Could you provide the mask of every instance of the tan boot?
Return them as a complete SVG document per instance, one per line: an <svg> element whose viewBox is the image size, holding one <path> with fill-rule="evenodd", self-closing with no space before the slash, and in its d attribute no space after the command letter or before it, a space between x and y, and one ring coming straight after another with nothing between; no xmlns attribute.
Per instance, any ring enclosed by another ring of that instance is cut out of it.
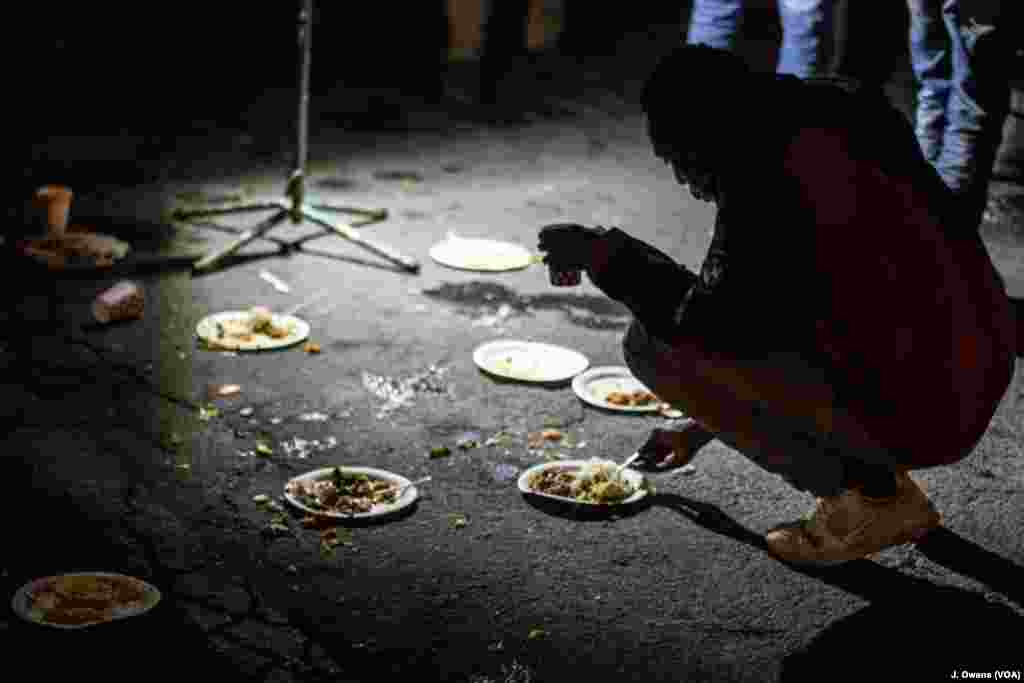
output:
<svg viewBox="0 0 1024 683"><path fill-rule="evenodd" d="M817 506L813 513L803 520L782 526L769 532L766 539L770 552L783 561L796 565L829 566L868 556L890 547L922 539L927 532L941 524L941 517L923 491L905 472L897 476L900 491L897 495L886 498L870 498L853 489L835 497L819 498Z"/></svg>

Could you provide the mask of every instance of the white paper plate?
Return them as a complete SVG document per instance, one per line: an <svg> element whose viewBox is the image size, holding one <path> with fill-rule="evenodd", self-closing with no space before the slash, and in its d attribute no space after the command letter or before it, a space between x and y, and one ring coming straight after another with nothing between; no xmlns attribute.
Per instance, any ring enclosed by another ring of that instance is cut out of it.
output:
<svg viewBox="0 0 1024 683"><path fill-rule="evenodd" d="M248 319L249 311L225 311L204 317L197 325L196 330L198 336L217 350L255 351L285 348L301 342L308 338L311 326L303 320L294 316L279 314L273 314L274 325L280 327L289 327L292 333L278 340L258 333L251 341L242 341L226 337L222 339L218 337L217 324L227 320Z"/></svg>
<svg viewBox="0 0 1024 683"><path fill-rule="evenodd" d="M120 574L101 572L79 572L36 579L22 586L15 594L11 603L14 612L27 621L50 627L64 629L78 629L140 615L150 610L158 604L161 598L160 590L150 584L137 578ZM64 577L76 577L78 576L89 576L115 579L121 582L130 582L142 590L144 597L140 603L111 609L101 617L79 624L66 624L47 621L43 610L36 608L34 595L45 590L47 586Z"/></svg>
<svg viewBox="0 0 1024 683"><path fill-rule="evenodd" d="M379 518L392 515L412 505L417 499L419 494L416 485L408 486L396 500L390 503L375 504L370 512L349 514L328 512L309 507L289 491L290 486L286 485L284 494L287 501L295 507L309 515L341 520L355 520ZM409 479L388 471L369 467L353 466L337 466L345 474L364 474L373 479L385 480L400 486L405 486L411 483ZM312 471L289 480L288 484L295 482L306 483L328 479L336 467L328 467Z"/></svg>
<svg viewBox="0 0 1024 683"><path fill-rule="evenodd" d="M573 378L572 387L579 398L589 404L604 409L630 413L655 413L660 411L661 401L642 406L625 406L609 403L605 398L609 393L617 391L629 393L635 391L651 391L636 378L626 366L603 366L589 369Z"/></svg>
<svg viewBox="0 0 1024 683"><path fill-rule="evenodd" d="M543 343L514 340L500 340L482 344L473 352L473 359L477 366L486 372L503 378L521 381L546 383L567 381L585 370L589 364L588 359L580 353L566 348Z"/></svg>
<svg viewBox="0 0 1024 683"><path fill-rule="evenodd" d="M534 256L525 248L516 244L486 239L463 238L450 235L445 240L434 245L429 252L431 258L442 265L463 270L494 272L525 269L534 262Z"/></svg>
<svg viewBox="0 0 1024 683"><path fill-rule="evenodd" d="M578 470L590 461L586 460L561 460L538 464L528 469L521 474L518 480L518 488L523 494L545 498L573 505L596 507L600 508L633 504L648 495L649 489L644 475L638 471L627 468L622 472L622 477L631 483L636 489L634 493L624 500L614 503L598 503L587 501L581 501L574 498L554 495L537 491L529 487L529 480L536 474L553 469L558 470Z"/></svg>

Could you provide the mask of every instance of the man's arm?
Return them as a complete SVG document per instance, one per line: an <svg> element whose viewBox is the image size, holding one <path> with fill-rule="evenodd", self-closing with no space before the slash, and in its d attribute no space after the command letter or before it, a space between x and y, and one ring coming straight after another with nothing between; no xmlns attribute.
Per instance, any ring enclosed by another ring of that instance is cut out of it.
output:
<svg viewBox="0 0 1024 683"><path fill-rule="evenodd" d="M593 261L588 270L589 277L607 296L625 305L651 334L667 341L676 334L675 318L677 309L690 294L698 278L694 273L648 243L633 237L617 228L611 228L595 244Z"/></svg>
<svg viewBox="0 0 1024 683"><path fill-rule="evenodd" d="M699 274L695 274L654 247L617 229L608 230L595 247L595 255L588 273L592 281L610 297L624 304L652 335L666 342L683 335L699 335L709 341L720 339L730 322L721 312L736 309L724 303L729 291L729 258L725 248L725 217L721 209L716 216L715 234Z"/></svg>

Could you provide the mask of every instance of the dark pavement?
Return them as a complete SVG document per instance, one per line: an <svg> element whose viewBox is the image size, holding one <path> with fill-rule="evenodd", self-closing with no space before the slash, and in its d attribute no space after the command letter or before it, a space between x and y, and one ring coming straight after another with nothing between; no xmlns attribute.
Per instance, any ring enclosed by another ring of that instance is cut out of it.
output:
<svg viewBox="0 0 1024 683"><path fill-rule="evenodd" d="M560 220L620 226L695 268L708 244L714 211L684 194L648 147L636 97L645 72L673 39L675 26L656 24L649 32L629 34L605 56L540 55L516 61L495 111L476 105L473 64L451 64L441 104L398 98L393 89L323 85L313 102L308 190L338 203L388 209L389 218L364 232L423 262L419 275L406 274L344 240L319 236L297 253L265 240L252 244L224 269L196 276L186 267L130 259L112 272L58 279L60 330L40 326L29 358L1 355L5 540L0 557L0 636L10 657L25 665L4 680L53 680L90 673L118 681L159 674L259 681L542 681L591 678L654 681L801 681L848 675L935 681L956 672L1024 671L1014 636L1024 624L1024 463L1016 381L975 453L959 465L917 473L946 520L926 541L823 572L799 572L768 557L760 540L767 527L800 516L813 502L716 441L696 461L697 472L650 475L658 492L646 506L617 518L583 520L551 514L526 503L499 464L521 469L561 453L623 459L665 418L610 415L583 406L569 388L497 383L481 374L470 359L475 346L498 337L548 341L578 349L595 365L622 365L619 343L629 315L592 286L554 290L542 265L496 275L449 270L431 262L427 250L449 232L515 241L533 250L538 226ZM228 231L170 222L174 207L213 206L232 198L279 197L291 163L293 92L287 80L234 109L230 97L115 126L103 110L58 134L32 138L23 182L68 182L77 192L70 219L129 239L137 254L185 257L227 243ZM355 528L330 550L279 501L287 478L329 464L370 465L415 478L432 475L412 515L384 525ZM141 617L77 632L38 628L19 620L5 603L31 578L78 570L116 571L144 578L164 592L160 606ZM247 355L204 351L195 343L194 324L207 313L261 304L284 310L327 292L302 312L324 352L287 351ZM984 227L986 241L1013 294L1024 295L1024 239L1017 184L996 187L1003 211ZM145 319L101 329L88 324L94 295L121 278L141 282L148 298ZM370 391L382 377L415 389L410 402L391 400ZM16 302L15 317L42 320L46 300L35 295ZM566 441L536 450L526 437L546 427L559 427ZM909 77L898 73L890 85L894 99L909 103ZM310 234L315 227L286 225L273 234L286 240ZM241 384L240 396L211 399L210 386ZM291 287L279 293L259 275L266 269ZM219 224L239 230L252 222L237 216ZM447 458L429 458L433 446L450 446ZM481 445L458 448L467 433Z"/></svg>

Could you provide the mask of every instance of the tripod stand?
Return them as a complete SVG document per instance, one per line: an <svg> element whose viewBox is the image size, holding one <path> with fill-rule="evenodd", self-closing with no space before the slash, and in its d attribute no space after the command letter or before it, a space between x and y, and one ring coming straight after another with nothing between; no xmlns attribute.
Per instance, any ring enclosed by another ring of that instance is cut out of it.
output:
<svg viewBox="0 0 1024 683"><path fill-rule="evenodd" d="M404 256L390 247L363 237L357 228L368 224L385 220L388 216L386 209L371 209L307 203L305 195L305 170L307 162L308 130L308 107L309 97L313 0L302 0L298 20L299 51L300 49L296 157L295 168L288 180L284 198L274 201L249 203L221 208L186 211L176 210L172 217L185 221L194 218L273 210L278 211L252 228L242 232L227 246L198 260L192 267L196 270L209 270L256 238L260 238L287 219L298 225L307 220L376 254L410 272L418 272L420 266L417 260ZM349 223L335 222L327 211L353 215L357 218ZM300 248L303 239L286 245Z"/></svg>

